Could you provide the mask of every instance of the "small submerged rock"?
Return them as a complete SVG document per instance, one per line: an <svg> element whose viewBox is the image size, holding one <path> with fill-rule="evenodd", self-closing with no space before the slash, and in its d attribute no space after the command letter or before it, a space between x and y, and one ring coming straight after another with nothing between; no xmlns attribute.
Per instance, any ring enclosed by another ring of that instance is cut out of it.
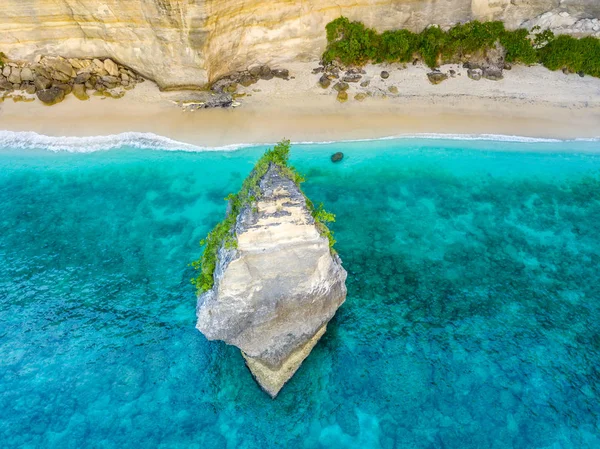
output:
<svg viewBox="0 0 600 449"><path fill-rule="evenodd" d="M344 157L344 154L341 152L335 152L331 157L331 161L335 163L342 161Z"/></svg>

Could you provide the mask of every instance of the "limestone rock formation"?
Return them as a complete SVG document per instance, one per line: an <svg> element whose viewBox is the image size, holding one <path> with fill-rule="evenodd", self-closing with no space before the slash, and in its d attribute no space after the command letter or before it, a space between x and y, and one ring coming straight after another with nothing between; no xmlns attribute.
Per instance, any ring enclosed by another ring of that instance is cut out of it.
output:
<svg viewBox="0 0 600 449"><path fill-rule="evenodd" d="M219 250L213 288L199 296L197 308L197 328L210 340L222 340L241 349L247 365L257 381L266 392L275 397L283 386L293 375L325 331L328 324L346 297L345 279L347 275L338 256L331 253L328 238L320 234L303 194L295 183L280 170L276 164L271 164L259 183L260 191L259 199L253 204L245 206L238 215L235 229L236 247L228 249L224 246Z"/></svg>
<svg viewBox="0 0 600 449"><path fill-rule="evenodd" d="M590 20L600 17L600 3L596 0L310 0L303 1L273 0L3 0L0 10L0 49L11 58L32 60L36 55L54 54L72 58L110 58L157 82L163 88L206 85L233 71L245 70L250 64L259 63L280 66L296 60L317 60L326 46L324 28L327 23L342 15L382 31L401 27L417 31L431 24L447 25L470 20L502 20L510 27L516 27L549 11L568 14L576 20L583 19L580 31L592 32L598 23Z"/></svg>

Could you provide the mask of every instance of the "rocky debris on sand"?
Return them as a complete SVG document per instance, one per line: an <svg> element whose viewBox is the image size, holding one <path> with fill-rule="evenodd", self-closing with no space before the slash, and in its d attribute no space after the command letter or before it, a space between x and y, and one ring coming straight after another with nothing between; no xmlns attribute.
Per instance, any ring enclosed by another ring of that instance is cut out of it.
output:
<svg viewBox="0 0 600 449"><path fill-rule="evenodd" d="M343 81L340 81L333 86L333 89L338 92L340 92L345 91L349 89L349 84Z"/></svg>
<svg viewBox="0 0 600 449"><path fill-rule="evenodd" d="M260 79L267 80L273 79L274 76L271 69L267 66L262 66L259 75Z"/></svg>
<svg viewBox="0 0 600 449"><path fill-rule="evenodd" d="M218 93L203 91L199 92L196 92L189 94L184 98L172 101L186 111L193 111L201 109L226 108L238 106L240 104L235 102L233 96L227 93Z"/></svg>
<svg viewBox="0 0 600 449"><path fill-rule="evenodd" d="M12 90L21 91L29 95L35 95L46 104L51 105L58 103L73 91L78 98L88 98L86 90L111 91L106 95L115 98L120 97L125 88L129 89L133 87L144 79L128 68L120 65L109 59L67 59L57 56L37 56L34 63L12 62L6 65L0 76L0 90L8 90L9 83ZM62 91L62 95L57 90Z"/></svg>
<svg viewBox="0 0 600 449"><path fill-rule="evenodd" d="M106 59L103 64L104 68L108 73L110 76L117 77L119 76L119 69L116 63L115 63L110 59Z"/></svg>
<svg viewBox="0 0 600 449"><path fill-rule="evenodd" d="M252 65L246 70L235 72L220 78L211 84L209 90L214 94L230 94L238 98L248 95L248 92L238 92L240 87L248 88L255 84L260 80L271 80L275 78L286 80L290 80L290 73L288 69L279 68L275 69L271 69L268 65ZM208 107L229 107L221 105L228 102L220 101L226 97L217 97L220 99L215 106L205 106ZM233 102L229 105L234 107L237 103ZM214 104L213 100L204 104Z"/></svg>
<svg viewBox="0 0 600 449"><path fill-rule="evenodd" d="M12 98L13 102L30 102L35 101L35 98L23 96L24 95L14 95Z"/></svg>
<svg viewBox="0 0 600 449"><path fill-rule="evenodd" d="M322 63L320 67L313 70L313 74L324 74L319 78L319 83L322 87L325 83L321 82L326 78L331 81L342 78L348 78L348 80L343 80L346 82L355 82L359 80L362 75L364 71L359 68L349 68L347 69L338 62L334 60L334 62L327 64ZM343 75L342 72L346 72Z"/></svg>
<svg viewBox="0 0 600 449"><path fill-rule="evenodd" d="M35 78L34 77L33 71L28 67L23 67L21 71L21 77L22 81L27 82L33 82Z"/></svg>
<svg viewBox="0 0 600 449"><path fill-rule="evenodd" d="M505 61L506 51L504 47L497 42L495 46L482 53L470 56L468 61L463 64L463 68L467 68L468 72L469 78L476 80L483 78L496 81L503 79L503 70L508 66ZM481 70L480 77L476 70Z"/></svg>
<svg viewBox="0 0 600 449"><path fill-rule="evenodd" d="M437 70L435 70L426 74L430 82L435 85L439 84L444 81L448 79L448 75Z"/></svg>
<svg viewBox="0 0 600 449"><path fill-rule="evenodd" d="M47 105L52 105L56 104L60 102L64 99L65 95L65 91L57 87L52 87L48 89L42 90L36 92L38 99Z"/></svg>
<svg viewBox="0 0 600 449"><path fill-rule="evenodd" d="M380 73L380 77L385 80L386 79L388 79L390 75L388 71L383 71Z"/></svg>
<svg viewBox="0 0 600 449"><path fill-rule="evenodd" d="M282 79L288 79L290 75L288 69L274 69L270 72L272 73L274 77Z"/></svg>
<svg viewBox="0 0 600 449"><path fill-rule="evenodd" d="M503 79L503 75L502 70L497 67L487 67L483 69L483 77L486 79L496 81Z"/></svg>
<svg viewBox="0 0 600 449"><path fill-rule="evenodd" d="M211 90L216 93L221 93L226 90L227 86L234 84L239 84L244 87L248 87L256 83L260 80L270 80L274 78L289 80L290 74L288 69L272 69L266 65L252 65L246 70L235 72L221 78L211 84L210 89Z"/></svg>
<svg viewBox="0 0 600 449"><path fill-rule="evenodd" d="M352 68L347 70L342 78L342 81L349 83L355 83L360 81L362 77L362 76L365 72L361 69Z"/></svg>
<svg viewBox="0 0 600 449"><path fill-rule="evenodd" d="M343 103L347 101L349 97L347 92L345 91L339 91L336 98L339 102Z"/></svg>
<svg viewBox="0 0 600 449"><path fill-rule="evenodd" d="M74 84L72 93L73 92L74 96L80 100L84 101L89 99L89 96L86 89L85 84Z"/></svg>
<svg viewBox="0 0 600 449"><path fill-rule="evenodd" d="M248 367L261 387L273 398L293 375L324 333L328 324L346 297L346 272L342 267L340 258L331 252L328 239L322 235L307 205L307 200L294 181L277 165L271 162L267 171L258 182L259 189L253 202L242 207L234 228L235 245L222 245L218 252L213 287L199 296L197 306L197 328L210 340L221 340L240 349Z"/></svg>
<svg viewBox="0 0 600 449"><path fill-rule="evenodd" d="M0 76L0 91L7 91L12 92L14 89L13 84L8 81L7 79L2 76Z"/></svg>
<svg viewBox="0 0 600 449"><path fill-rule="evenodd" d="M330 79L339 79L340 68L339 70L339 68L334 66L335 67L329 67L325 69L325 73L327 74Z"/></svg>
<svg viewBox="0 0 600 449"><path fill-rule="evenodd" d="M467 74L470 79L477 81L481 80L483 74L481 69L474 69L468 68L467 70Z"/></svg>
<svg viewBox="0 0 600 449"><path fill-rule="evenodd" d="M350 75L346 75L341 79L345 82L350 83L356 83L360 81L362 77L362 75L360 74L348 74Z"/></svg>
<svg viewBox="0 0 600 449"><path fill-rule="evenodd" d="M12 67L9 75L7 78L8 81L13 84L18 84L20 85L22 81L21 76L21 69L17 67Z"/></svg>
<svg viewBox="0 0 600 449"><path fill-rule="evenodd" d="M34 83L34 87L38 90L42 90L47 89L52 86L52 81L48 79L41 75L39 75L35 78Z"/></svg>
<svg viewBox="0 0 600 449"><path fill-rule="evenodd" d="M390 93L395 95L399 93L399 90L397 86L393 86L393 85L388 87L388 90Z"/></svg>
<svg viewBox="0 0 600 449"><path fill-rule="evenodd" d="M324 89L328 88L331 84L331 81L329 77L325 74L321 76L318 83Z"/></svg>

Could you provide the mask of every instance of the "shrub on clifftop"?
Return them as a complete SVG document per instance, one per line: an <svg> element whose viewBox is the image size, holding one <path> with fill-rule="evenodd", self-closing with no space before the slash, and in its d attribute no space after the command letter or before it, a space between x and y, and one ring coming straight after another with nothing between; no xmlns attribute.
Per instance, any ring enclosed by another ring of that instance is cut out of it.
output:
<svg viewBox="0 0 600 449"><path fill-rule="evenodd" d="M358 22L352 22L343 16L331 22L326 26L328 45L323 55L323 63L330 63L336 60L346 65L363 65L369 62L409 62L414 57L420 57L429 67L436 67L443 63L451 63L464 62L474 55L485 54L500 44L506 52L505 61L511 63L534 64L539 62L551 70L566 68L573 72L580 72L600 78L600 39L589 37L578 39L564 35L555 38L551 31L528 30L524 29L506 30L503 23L498 21L486 22L474 21L456 25L445 32L437 26L428 27L420 33L413 33L407 30L386 31L380 34Z"/></svg>
<svg viewBox="0 0 600 449"><path fill-rule="evenodd" d="M539 50L540 59L543 64L551 70L556 70L565 68L574 73L581 72L596 77L600 77L600 39L589 37L578 39L566 35L562 35L555 38L544 47Z"/></svg>
<svg viewBox="0 0 600 449"><path fill-rule="evenodd" d="M337 60L346 65L362 65L368 62L410 62L415 56L419 56L432 68L444 62L456 62L476 53L485 51L492 48L499 42L504 46L507 52L507 59L511 62L520 62L530 64L536 62L536 55L526 30L508 31L502 22L480 22L476 21L456 25L446 32L435 26L427 28L420 33L413 33L407 30L386 31L380 34L358 22L350 22L346 17L341 17L326 25L328 46L322 58L327 63Z"/></svg>

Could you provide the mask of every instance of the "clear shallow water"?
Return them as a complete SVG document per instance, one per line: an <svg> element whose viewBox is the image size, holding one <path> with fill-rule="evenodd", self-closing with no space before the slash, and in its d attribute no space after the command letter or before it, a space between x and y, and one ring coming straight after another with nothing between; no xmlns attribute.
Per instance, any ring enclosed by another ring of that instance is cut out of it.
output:
<svg viewBox="0 0 600 449"><path fill-rule="evenodd" d="M188 263L199 255L198 241L224 215L224 195L237 189L264 147L225 153L182 153L125 148L87 154L52 153L44 150L0 149L0 439L2 448L322 448L600 448L600 149L598 143L527 143L404 140L294 147L292 162L307 176L306 193L335 213L337 246L348 272L348 299L309 358L274 402L256 387L236 348L206 341L195 329L195 302ZM347 154L343 164L330 164L328 156L339 149Z"/></svg>

